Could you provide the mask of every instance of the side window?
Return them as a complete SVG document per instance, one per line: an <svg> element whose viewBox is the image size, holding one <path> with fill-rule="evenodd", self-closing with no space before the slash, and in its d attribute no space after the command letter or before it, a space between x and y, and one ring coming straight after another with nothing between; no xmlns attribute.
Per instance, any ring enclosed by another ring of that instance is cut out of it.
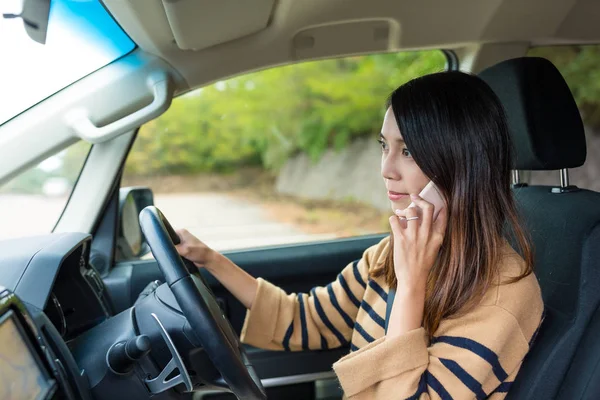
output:
<svg viewBox="0 0 600 400"><path fill-rule="evenodd" d="M598 77L600 73L600 45L578 45L574 46L547 46L531 48L527 56L543 57L553 62L565 79L577 103L584 123L587 147L587 158L585 164L581 167L569 170L570 183L583 188L600 191L600 81ZM558 171L532 171L527 173L530 177L529 182L533 184L550 185L556 185L560 182Z"/></svg>
<svg viewBox="0 0 600 400"><path fill-rule="evenodd" d="M21 173L0 187L0 239L4 239L50 233L60 217L87 157L91 147L89 143L80 141L61 152L46 159L35 166Z"/></svg>
<svg viewBox="0 0 600 400"><path fill-rule="evenodd" d="M165 114L141 128L126 163L122 186L146 186L153 190L155 203L176 228L185 227L215 249L226 250L339 238L388 231L389 202L380 174L380 148L376 140L381 127L386 99L397 86L413 78L444 69L446 58L440 50L351 57L283 66L222 81L179 97Z"/></svg>

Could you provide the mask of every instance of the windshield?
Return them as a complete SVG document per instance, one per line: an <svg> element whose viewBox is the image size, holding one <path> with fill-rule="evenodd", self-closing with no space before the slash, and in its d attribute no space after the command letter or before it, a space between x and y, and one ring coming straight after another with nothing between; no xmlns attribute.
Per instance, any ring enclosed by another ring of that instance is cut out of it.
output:
<svg viewBox="0 0 600 400"><path fill-rule="evenodd" d="M117 24L98 0L51 0L46 44L42 45L30 39L26 33L21 19L4 19L0 17L0 52L2 59L0 67L0 125L32 106L81 78L121 57L131 51L136 46ZM4 13L19 13L18 2L2 0L0 11Z"/></svg>
<svg viewBox="0 0 600 400"><path fill-rule="evenodd" d="M37 165L22 172L0 187L0 240L33 235L46 234L52 231L62 213L81 172L91 147L90 143L79 141L66 149L45 159Z"/></svg>

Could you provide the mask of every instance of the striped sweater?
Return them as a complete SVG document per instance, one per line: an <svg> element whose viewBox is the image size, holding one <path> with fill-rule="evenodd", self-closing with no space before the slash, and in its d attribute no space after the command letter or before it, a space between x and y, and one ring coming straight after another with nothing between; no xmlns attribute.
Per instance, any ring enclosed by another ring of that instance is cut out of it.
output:
<svg viewBox="0 0 600 400"><path fill-rule="evenodd" d="M261 348L292 351L350 346L351 352L332 366L348 399L463 399L480 398L501 399L505 397L536 334L542 318L543 306L539 285L533 274L515 283L505 283L506 278L517 276L523 268L523 259L506 243L498 284L491 287L478 306L460 316L442 321L431 342L422 327L398 337L385 339L385 320L388 289L383 278L369 278L369 270L384 258L390 242L387 238L364 252L363 257L344 268L335 281L324 287L313 288L309 293L289 294L259 277L257 295L252 307L247 314L241 336L241 341Z"/></svg>

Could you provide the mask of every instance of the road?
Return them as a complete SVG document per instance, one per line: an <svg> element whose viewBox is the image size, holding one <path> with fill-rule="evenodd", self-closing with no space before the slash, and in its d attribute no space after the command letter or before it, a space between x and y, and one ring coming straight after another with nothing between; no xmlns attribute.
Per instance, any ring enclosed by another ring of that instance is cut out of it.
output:
<svg viewBox="0 0 600 400"><path fill-rule="evenodd" d="M292 225L279 222L268 217L264 209L258 205L245 202L241 199L221 194L196 194L155 195L155 203L170 221L175 228L184 227L201 239L211 247L218 250L266 246L276 244L283 244L330 239L336 236L332 234L305 234Z"/></svg>
<svg viewBox="0 0 600 400"><path fill-rule="evenodd" d="M159 207L175 228L186 228L214 249L223 250L259 247L277 244L286 244L335 238L334 234L305 234L295 226L273 220L260 205L246 202L238 198L216 193L192 193L188 194L155 194L155 205ZM18 195L1 195L0 200L0 239L46 233L50 232L63 207L65 199Z"/></svg>

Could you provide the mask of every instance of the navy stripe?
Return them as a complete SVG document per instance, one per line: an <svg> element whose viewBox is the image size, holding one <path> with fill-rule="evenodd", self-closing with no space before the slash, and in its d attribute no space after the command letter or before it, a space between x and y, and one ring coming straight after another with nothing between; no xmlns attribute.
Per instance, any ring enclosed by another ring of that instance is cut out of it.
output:
<svg viewBox="0 0 600 400"><path fill-rule="evenodd" d="M495 390L493 393L508 393L511 387L514 382L510 381L511 382L504 382L499 385Z"/></svg>
<svg viewBox="0 0 600 400"><path fill-rule="evenodd" d="M334 307L342 317L350 329L352 329L354 324L354 322L350 316L341 308L333 291L331 284L327 285L328 294L331 302Z"/></svg>
<svg viewBox="0 0 600 400"><path fill-rule="evenodd" d="M440 342L449 344L453 346L463 348L469 350L482 358L490 364L494 373L499 381L503 382L508 376L500 364L497 354L485 346L471 339L461 337L441 336L436 338L433 338L431 344Z"/></svg>
<svg viewBox="0 0 600 400"><path fill-rule="evenodd" d="M426 376L426 380L429 386L439 395L442 400L452 400L452 397L447 391L444 387L429 371L425 371L424 373Z"/></svg>
<svg viewBox="0 0 600 400"><path fill-rule="evenodd" d="M544 307L540 322L536 330L532 336L529 342L529 347L531 348L539 332L543 322L545 318L546 311Z"/></svg>
<svg viewBox="0 0 600 400"><path fill-rule="evenodd" d="M326 349L324 350L328 349L328 344L325 338L321 334L321 349Z"/></svg>
<svg viewBox="0 0 600 400"><path fill-rule="evenodd" d="M374 341L375 339L366 332L358 322L357 322L354 327L354 328L366 341L370 343Z"/></svg>
<svg viewBox="0 0 600 400"><path fill-rule="evenodd" d="M289 342L293 333L294 328L293 327L293 321L292 321L287 330L283 339L283 343L282 341L283 346L286 351L290 351Z"/></svg>
<svg viewBox="0 0 600 400"><path fill-rule="evenodd" d="M359 260L357 260L353 262L353 268L354 276L358 283L364 288L366 288L366 284L363 279L358 269L358 264Z"/></svg>
<svg viewBox="0 0 600 400"><path fill-rule="evenodd" d="M300 293L297 295L300 308L301 333L302 341L302 349L304 350L308 350L308 333L307 329L305 311L304 302L302 296Z"/></svg>
<svg viewBox="0 0 600 400"><path fill-rule="evenodd" d="M360 307L360 302L354 295L350 289L347 282L341 273L340 275L339 273L338 278L343 289L345 290L346 294L351 301L357 308Z"/></svg>
<svg viewBox="0 0 600 400"><path fill-rule="evenodd" d="M351 344L351 351L356 351L360 349L352 343Z"/></svg>
<svg viewBox="0 0 600 400"><path fill-rule="evenodd" d="M449 370L467 387L476 395L476 399L486 399L486 394L483 390L482 385L466 371L456 362L449 359L439 358L442 364Z"/></svg>
<svg viewBox="0 0 600 400"><path fill-rule="evenodd" d="M373 290L377 292L382 299L387 303L387 298L388 296L385 290L378 284L374 281L373 280L369 280L369 285Z"/></svg>
<svg viewBox="0 0 600 400"><path fill-rule="evenodd" d="M385 322L383 318L379 316L365 300L364 299L361 305L361 306L374 321L383 328L385 329Z"/></svg>
<svg viewBox="0 0 600 400"><path fill-rule="evenodd" d="M417 400L420 398L421 394L425 393L427 389L427 384L425 374L422 374L418 386L417 391L411 396L405 399L408 400Z"/></svg>
<svg viewBox="0 0 600 400"><path fill-rule="evenodd" d="M316 310L319 316L325 325L336 337L339 341L342 347L348 345L348 343L344 337L334 326L330 321L326 315L323 309L315 292L315 288L311 289L311 293L314 299L315 305Z"/></svg>

